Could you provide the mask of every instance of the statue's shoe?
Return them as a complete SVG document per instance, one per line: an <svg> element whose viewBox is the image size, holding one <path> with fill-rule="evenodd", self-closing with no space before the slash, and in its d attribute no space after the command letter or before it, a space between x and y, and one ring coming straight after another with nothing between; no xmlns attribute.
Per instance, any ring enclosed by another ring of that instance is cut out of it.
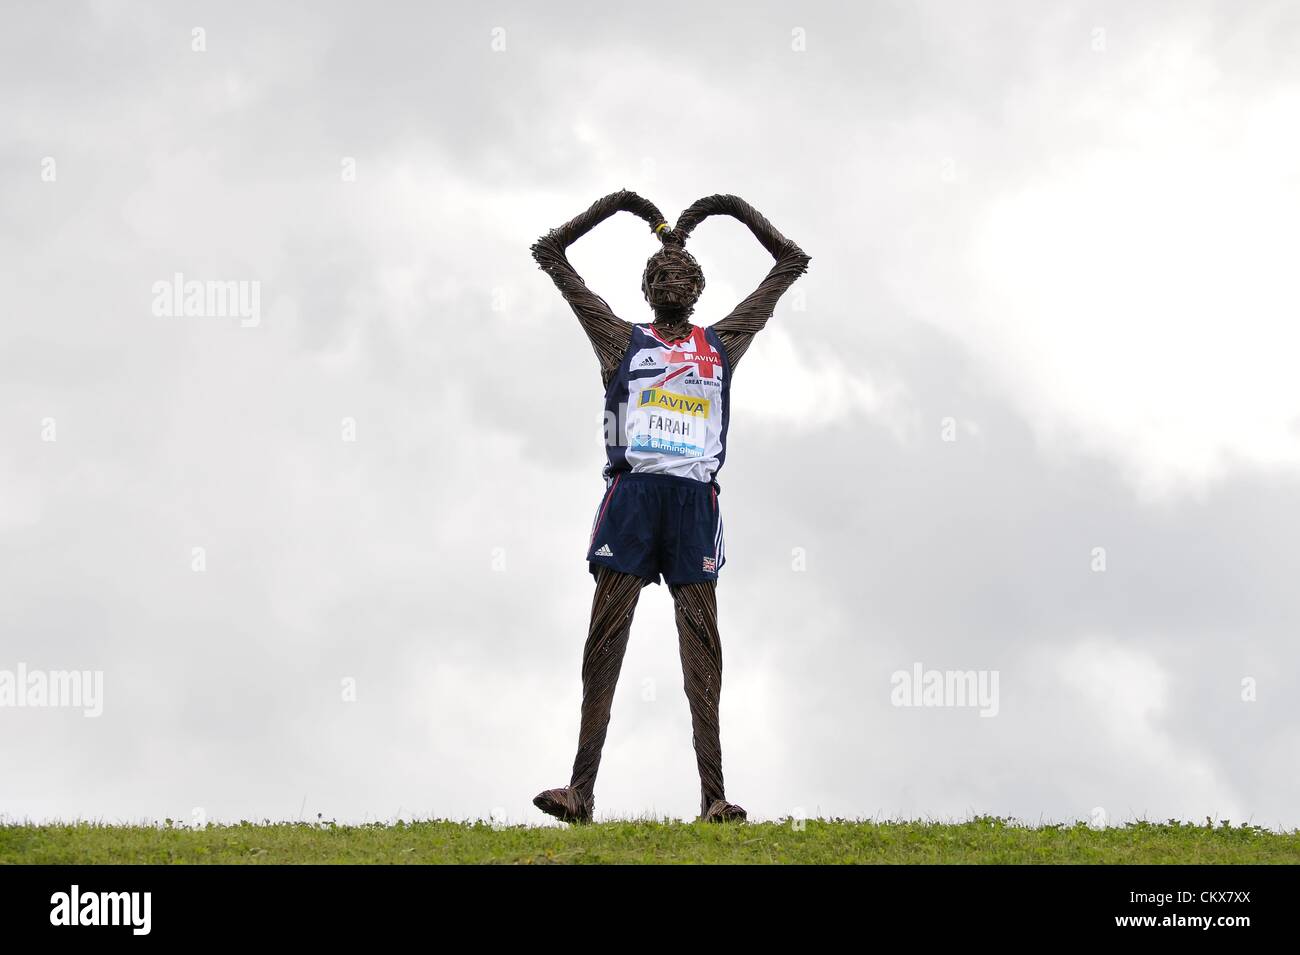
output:
<svg viewBox="0 0 1300 955"><path fill-rule="evenodd" d="M535 806L544 812L560 820L573 823L582 822L590 822L592 817L592 807L583 800L577 792L570 787L565 787L547 790L537 795L533 801Z"/></svg>
<svg viewBox="0 0 1300 955"><path fill-rule="evenodd" d="M705 822L729 822L738 821L742 822L747 820L747 813L742 807L727 802L723 799L718 799L713 802L701 818Z"/></svg>

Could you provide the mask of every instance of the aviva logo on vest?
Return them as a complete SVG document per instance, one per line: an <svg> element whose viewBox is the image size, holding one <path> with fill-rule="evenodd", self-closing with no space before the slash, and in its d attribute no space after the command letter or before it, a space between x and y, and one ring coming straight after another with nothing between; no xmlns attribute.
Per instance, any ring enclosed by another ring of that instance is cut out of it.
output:
<svg viewBox="0 0 1300 955"><path fill-rule="evenodd" d="M709 417L710 399L692 397L656 388L642 390L637 407L653 406L661 409L699 417Z"/></svg>

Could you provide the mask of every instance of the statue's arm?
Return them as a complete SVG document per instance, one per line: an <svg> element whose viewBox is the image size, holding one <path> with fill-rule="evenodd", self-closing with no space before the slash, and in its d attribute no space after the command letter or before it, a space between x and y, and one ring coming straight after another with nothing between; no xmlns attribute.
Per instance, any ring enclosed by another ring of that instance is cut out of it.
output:
<svg viewBox="0 0 1300 955"><path fill-rule="evenodd" d="M648 221L652 229L665 221L654 205L631 191L623 190L603 197L577 217L541 237L531 248L532 254L541 269L549 275L574 312L587 335L599 361L603 380L607 381L619 364L630 342L632 324L616 316L603 298L592 291L566 258L567 248L601 222L619 211L629 211Z"/></svg>
<svg viewBox="0 0 1300 955"><path fill-rule="evenodd" d="M796 244L781 234L766 218L743 199L732 195L715 195L697 202L684 213L675 228L687 236L700 221L711 215L728 214L741 221L776 260L773 266L757 288L727 315L712 326L726 349L728 358L733 368L748 348L754 336L765 327L779 299L798 277L806 272L811 258Z"/></svg>

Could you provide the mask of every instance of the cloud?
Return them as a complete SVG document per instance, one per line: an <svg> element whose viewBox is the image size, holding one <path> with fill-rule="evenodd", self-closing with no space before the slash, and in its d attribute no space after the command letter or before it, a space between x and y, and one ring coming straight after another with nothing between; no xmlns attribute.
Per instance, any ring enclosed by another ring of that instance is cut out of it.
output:
<svg viewBox="0 0 1300 955"><path fill-rule="evenodd" d="M1053 155L989 201L973 222L965 262L972 291L968 310L943 312L939 321L978 355L1053 453L1100 453L1116 461L1145 495L1198 492L1245 468L1295 473L1300 464L1300 381L1289 369L1300 341L1294 261L1300 248L1293 224L1300 212L1300 196L1291 159L1300 147L1300 130L1292 120L1300 106L1300 84L1263 91L1236 87L1224 75L1205 37L1173 38L1098 88L1073 98L1053 124L1103 127L1106 136L1063 155Z"/></svg>
<svg viewBox="0 0 1300 955"><path fill-rule="evenodd" d="M1112 639L1085 638L1068 646L1056 662L1057 679L1086 702L1089 711L1079 728L1087 738L1095 727L1102 740L1062 739L1064 746L1079 745L1082 752L1103 748L1106 753L1105 786L1114 794L1124 791L1117 781L1142 777L1159 781L1159 790L1129 790L1124 809L1135 810L1134 815L1167 812L1171 796L1189 815L1202 806L1206 815L1240 821L1245 818L1241 800L1207 757L1199 749L1175 737L1168 728L1170 700L1174 692L1172 675L1144 648L1121 645ZM1113 822L1122 818L1113 806L1108 812ZM1158 792L1165 802L1154 798Z"/></svg>
<svg viewBox="0 0 1300 955"><path fill-rule="evenodd" d="M756 421L815 430L854 416L879 419L901 440L912 433L917 425L915 411L908 406L903 383L897 379L882 383L870 372L851 370L844 361L831 354L825 345L801 342L775 320L756 340L737 367L737 379L732 391L734 412Z"/></svg>

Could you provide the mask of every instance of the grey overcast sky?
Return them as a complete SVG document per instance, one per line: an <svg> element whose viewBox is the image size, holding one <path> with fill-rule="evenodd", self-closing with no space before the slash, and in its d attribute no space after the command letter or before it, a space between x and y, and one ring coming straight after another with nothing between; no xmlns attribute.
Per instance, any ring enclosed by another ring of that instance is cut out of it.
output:
<svg viewBox="0 0 1300 955"><path fill-rule="evenodd" d="M723 493L729 556L718 590L726 673L721 711L728 794L758 818L804 815L957 818L984 812L1030 820L1220 818L1291 828L1300 823L1300 375L1295 374L1300 243L1300 7L1290 3L584 3L533 4L6 3L0 52L0 669L103 671L103 716L63 708L0 708L0 813L10 819L495 818L542 823L531 795L567 781L577 730L580 657L592 587L583 552L602 484L597 363L576 321L527 251L534 238L619 187L641 191L671 218L701 195L745 196L814 259L738 370ZM641 599L597 789L598 815L694 815L698 790L668 593L651 587ZM638 277L655 243L639 219L611 218L572 249L571 261L625 319L649 320ZM711 219L691 242L709 280L696 321L714 322L759 281L771 260L736 221ZM998 710L894 706L892 673L922 669L998 672ZM259 319L156 315L154 283L185 280L259 282Z"/></svg>

